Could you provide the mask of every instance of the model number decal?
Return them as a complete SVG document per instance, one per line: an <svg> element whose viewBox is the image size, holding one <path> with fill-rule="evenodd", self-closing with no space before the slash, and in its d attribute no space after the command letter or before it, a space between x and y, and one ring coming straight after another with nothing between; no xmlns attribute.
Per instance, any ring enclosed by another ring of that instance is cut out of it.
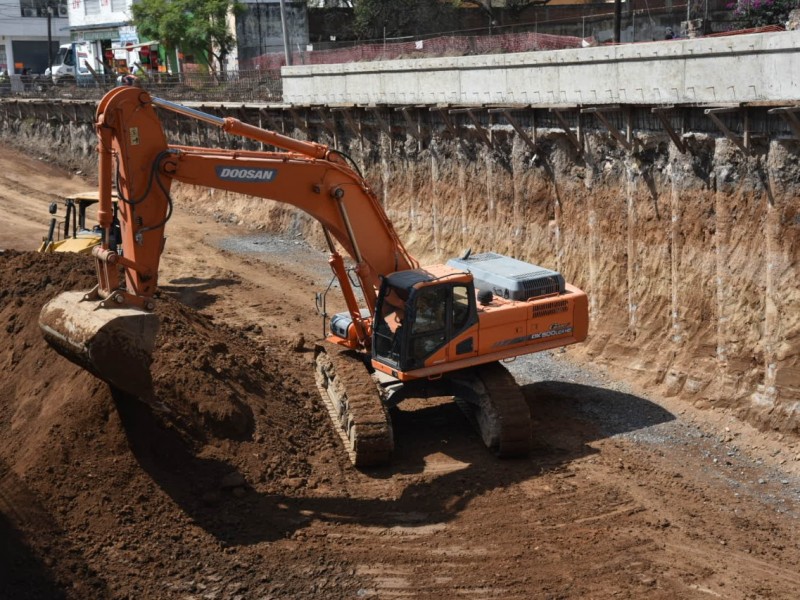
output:
<svg viewBox="0 0 800 600"><path fill-rule="evenodd" d="M500 347L507 346L534 340L547 338L564 334L570 333L574 330L571 326L555 325L559 328L510 339L500 341L495 343L492 347Z"/></svg>
<svg viewBox="0 0 800 600"><path fill-rule="evenodd" d="M256 168L237 168L220 166L216 166L215 170L217 175L220 179L228 181L249 182L269 182L273 181L277 173L276 169Z"/></svg>

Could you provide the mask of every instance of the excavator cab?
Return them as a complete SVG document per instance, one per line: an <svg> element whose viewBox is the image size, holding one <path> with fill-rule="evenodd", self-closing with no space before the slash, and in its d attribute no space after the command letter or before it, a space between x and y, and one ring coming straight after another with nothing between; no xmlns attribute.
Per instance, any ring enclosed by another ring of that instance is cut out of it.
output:
<svg viewBox="0 0 800 600"><path fill-rule="evenodd" d="M383 279L377 302L373 328L372 359L402 373L424 367L429 359L447 346L454 339L478 321L473 282L465 277L436 277L426 270L416 269L395 273ZM468 342L470 352L474 342Z"/></svg>

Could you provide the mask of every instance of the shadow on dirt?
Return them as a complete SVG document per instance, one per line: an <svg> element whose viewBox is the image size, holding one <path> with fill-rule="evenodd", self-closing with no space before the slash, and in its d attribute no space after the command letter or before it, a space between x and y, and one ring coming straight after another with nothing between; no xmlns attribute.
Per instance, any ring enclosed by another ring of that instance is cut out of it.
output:
<svg viewBox="0 0 800 600"><path fill-rule="evenodd" d="M57 523L56 519L39 500L35 492L2 461L0 461L0 598L16 599L47 600L74 597L100 598L107 596L107 587L102 578L88 565L81 548L75 547Z"/></svg>
<svg viewBox="0 0 800 600"><path fill-rule="evenodd" d="M643 398L603 388L559 382L540 382L523 388L534 418L534 447L529 458L502 461L488 453L455 404L444 399L415 406L410 402L394 412L393 423L397 443L392 466L365 473L375 480L387 480L387 495L395 494L402 484L396 476L417 473L397 497L353 498L345 494L323 497L267 495L245 486L237 493L220 488L219 482L237 468L222 460L199 458L175 427L164 428L144 406L137 402L117 402L132 450L140 464L193 521L225 545L246 545L288 537L315 520L390 528L446 522L456 517L472 500L491 490L507 487L548 472L564 470L571 461L599 451L588 444L610 436L672 421L673 415ZM427 463L436 464L425 472Z"/></svg>
<svg viewBox="0 0 800 600"><path fill-rule="evenodd" d="M676 418L661 406L638 396L602 387L557 381L543 381L523 386L523 391L535 422L534 439L538 437L556 449L566 443L586 443L672 421Z"/></svg>
<svg viewBox="0 0 800 600"><path fill-rule="evenodd" d="M212 305L216 302L217 296L210 291L220 287L226 288L242 283L236 279L219 279L215 278L205 279L194 277L185 277L170 280L168 285L159 285L159 290L175 298L184 304L190 306L199 311Z"/></svg>
<svg viewBox="0 0 800 600"><path fill-rule="evenodd" d="M52 599L67 598L66 592L57 584L50 570L39 558L34 550L27 546L23 540L25 536L9 521L5 515L0 514L0 571L0 597L7 598L19 598L48 600Z"/></svg>

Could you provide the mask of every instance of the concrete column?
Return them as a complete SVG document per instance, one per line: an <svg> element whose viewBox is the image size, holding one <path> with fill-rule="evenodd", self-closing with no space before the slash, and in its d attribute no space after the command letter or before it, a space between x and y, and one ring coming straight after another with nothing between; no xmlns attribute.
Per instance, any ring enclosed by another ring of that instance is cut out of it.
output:
<svg viewBox="0 0 800 600"><path fill-rule="evenodd" d="M12 41L7 36L3 36L7 38L4 43L6 54L6 69L8 74L10 75L14 73L14 59Z"/></svg>
<svg viewBox="0 0 800 600"><path fill-rule="evenodd" d="M774 195L775 188L772 170L767 167L766 180L767 189L765 190L766 216L764 227L765 267L765 276L764 325L763 338L764 370L763 387L760 391L761 401L773 406L777 395L775 387L777 367L776 351L779 340L778 332L780 325L780 318L779 311L780 299L776 293L776 281L777 271L782 261L780 250L781 222L780 208L776 204L781 201Z"/></svg>
<svg viewBox="0 0 800 600"><path fill-rule="evenodd" d="M681 180L685 175L679 161L684 160L681 154L672 147L670 151L673 157L668 169L668 175L670 182L670 232L669 236L670 258L670 319L671 339L673 343L678 344L682 343L683 333L682 320L684 316L682 312L681 295L682 282L681 271L683 244L683 237L681 232L682 222L682 198L680 186Z"/></svg>
<svg viewBox="0 0 800 600"><path fill-rule="evenodd" d="M430 174L431 180L431 188L433 192L429 198L430 214L431 239L433 240L433 246L432 250L438 255L440 251L440 238L438 212L438 205L441 194L439 183L440 175L440 163L443 159L439 154L435 141L432 141L429 148L431 164L431 170Z"/></svg>
<svg viewBox="0 0 800 600"><path fill-rule="evenodd" d="M468 184L466 169L466 161L458 159L458 182L460 213L460 232L461 246L465 248L469 243L468 207L469 201L467 192Z"/></svg>

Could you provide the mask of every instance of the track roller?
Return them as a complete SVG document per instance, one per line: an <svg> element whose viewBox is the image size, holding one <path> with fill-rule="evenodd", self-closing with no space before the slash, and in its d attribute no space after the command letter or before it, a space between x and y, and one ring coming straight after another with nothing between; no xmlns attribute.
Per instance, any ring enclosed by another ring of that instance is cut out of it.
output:
<svg viewBox="0 0 800 600"><path fill-rule="evenodd" d="M474 369L468 377L458 376L459 383L469 388L470 393L458 394L455 399L459 406L476 428L482 438L485 445L499 457L514 457L528 455L531 445L531 422L530 411L519 386L506 368L499 363L491 363Z"/></svg>
<svg viewBox="0 0 800 600"><path fill-rule="evenodd" d="M352 463L357 467L375 467L389 463L394 445L391 421L376 384L368 372L363 360L355 353L344 348L326 344L315 346L315 373L317 385L332 422L342 441Z"/></svg>

